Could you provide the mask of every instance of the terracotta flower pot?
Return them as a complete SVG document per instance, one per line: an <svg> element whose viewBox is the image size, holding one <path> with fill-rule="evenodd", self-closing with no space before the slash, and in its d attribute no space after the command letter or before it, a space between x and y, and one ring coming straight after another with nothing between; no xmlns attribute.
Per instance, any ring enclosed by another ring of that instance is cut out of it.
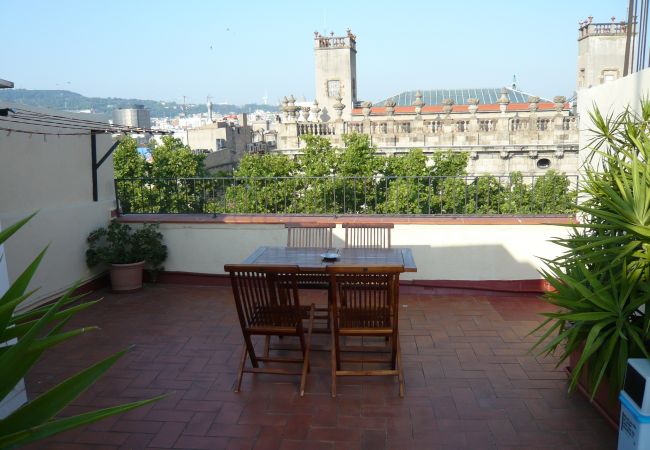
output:
<svg viewBox="0 0 650 450"><path fill-rule="evenodd" d="M588 370L584 366L579 378L577 388L593 404L596 409L614 429L618 429L618 423L620 415L620 404L617 397L612 398L610 394L611 390L609 380L605 375L597 390L593 400L591 400L591 393L588 387ZM571 353L569 360L569 365L567 369L569 376L576 366L582 354L582 348Z"/></svg>
<svg viewBox="0 0 650 450"><path fill-rule="evenodd" d="M112 291L117 292L129 292L141 289L143 284L143 272L145 261L128 264L111 264L110 276Z"/></svg>

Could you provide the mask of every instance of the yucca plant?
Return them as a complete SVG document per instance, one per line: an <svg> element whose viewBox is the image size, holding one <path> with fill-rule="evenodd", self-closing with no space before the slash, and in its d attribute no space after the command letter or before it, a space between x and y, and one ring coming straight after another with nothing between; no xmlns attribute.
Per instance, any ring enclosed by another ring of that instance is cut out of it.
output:
<svg viewBox="0 0 650 450"><path fill-rule="evenodd" d="M98 302L85 300L73 295L76 286L71 289L56 302L22 313L16 313L16 308L34 293L27 288L45 254L44 249L0 298L0 374L0 399L5 398L47 349L96 328L92 327L65 329L66 325L75 314ZM157 400L161 397L121 405L67 417L58 417L59 413L112 366L126 351L120 351L65 380L48 391L24 404L10 415L0 420L0 448L12 448L99 420L106 417L127 411ZM0 246L32 218L34 214L0 232Z"/></svg>
<svg viewBox="0 0 650 450"><path fill-rule="evenodd" d="M590 157L585 165L581 193L586 199L578 207L582 214L582 223L574 226L568 238L558 238L553 241L567 250L555 260L545 260L547 268L541 272L554 289L545 295L545 300L559 308L557 312L545 313L546 319L535 331L546 330L533 348L541 348L542 353L560 352L558 366L576 351L582 353L571 374L570 390L574 388L585 369L588 375L588 388L593 398L604 377L609 379L612 395L622 389L627 359L635 357L650 358L650 218L650 140L648 125L650 117L650 99L641 101L641 110L638 114L626 109L621 115L604 117L596 106L590 115L594 125Z"/></svg>

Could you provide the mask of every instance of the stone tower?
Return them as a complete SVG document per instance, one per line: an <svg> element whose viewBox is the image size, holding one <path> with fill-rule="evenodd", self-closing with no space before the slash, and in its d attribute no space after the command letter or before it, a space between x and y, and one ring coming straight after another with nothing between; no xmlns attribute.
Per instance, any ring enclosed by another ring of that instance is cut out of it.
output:
<svg viewBox="0 0 650 450"><path fill-rule="evenodd" d="M349 120L357 97L356 86L356 37L348 28L346 36L335 37L332 32L330 36L324 36L317 32L314 33L315 72L316 76L316 99L322 109L321 116L323 120L331 121L337 118L335 103L339 110L341 102L344 106L342 113L343 120ZM340 96L340 103L337 100Z"/></svg>
<svg viewBox="0 0 650 450"><path fill-rule="evenodd" d="M627 28L626 22L616 23L613 16L610 23L592 23L593 18L589 17L586 21L579 23L578 53L577 89L587 88L611 81L623 76Z"/></svg>

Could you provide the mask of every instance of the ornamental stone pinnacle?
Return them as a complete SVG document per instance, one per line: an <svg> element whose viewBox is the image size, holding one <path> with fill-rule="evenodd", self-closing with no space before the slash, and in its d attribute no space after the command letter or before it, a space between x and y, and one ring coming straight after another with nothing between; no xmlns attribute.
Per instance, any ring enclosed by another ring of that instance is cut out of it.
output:
<svg viewBox="0 0 650 450"><path fill-rule="evenodd" d="M554 109L558 112L562 111L563 108L564 110L564 105L566 101L566 97L564 96L555 96L553 99L555 106L554 104Z"/></svg>
<svg viewBox="0 0 650 450"><path fill-rule="evenodd" d="M504 86L500 91L501 96L500 97L497 101L498 104L501 112L504 113L506 112L507 106L510 102L508 95L507 90Z"/></svg>
<svg viewBox="0 0 650 450"><path fill-rule="evenodd" d="M452 108L454 104L455 103L453 99L449 98L446 98L442 100L443 108L443 112L447 114L449 114L452 110Z"/></svg>
<svg viewBox="0 0 650 450"><path fill-rule="evenodd" d="M336 97L336 103L332 106L335 110L337 115L337 119L341 119L342 117L342 113L345 106L342 102L342 98L343 97L340 96Z"/></svg>
<svg viewBox="0 0 650 450"><path fill-rule="evenodd" d="M528 97L529 106L529 110L532 112L533 112L537 111L538 107L538 104L540 100L540 97L536 96L532 96Z"/></svg>
<svg viewBox="0 0 650 450"><path fill-rule="evenodd" d="M368 101L364 101L361 106L362 106L362 112L365 118L368 118L371 112L372 104L372 102Z"/></svg>
<svg viewBox="0 0 650 450"><path fill-rule="evenodd" d="M468 110L471 114L475 114L478 108L478 103L479 105L480 101L478 98L468 98L467 101L468 106Z"/></svg>
<svg viewBox="0 0 650 450"><path fill-rule="evenodd" d="M300 110L301 110L301 114L304 121L307 122L308 120L310 109L310 107L308 106L302 106Z"/></svg>
<svg viewBox="0 0 650 450"><path fill-rule="evenodd" d="M319 122L320 121L320 117L319 113L320 113L322 109L320 108L317 100L315 100L311 109L314 118L316 122Z"/></svg>
<svg viewBox="0 0 650 450"><path fill-rule="evenodd" d="M415 99L412 104L414 107L416 115L420 116L422 108L425 104L422 99L422 94L420 90L417 90L415 94Z"/></svg>
<svg viewBox="0 0 650 450"><path fill-rule="evenodd" d="M391 98L385 102L386 114L389 116L393 116L394 112L394 109L397 103L396 102L393 98Z"/></svg>
<svg viewBox="0 0 650 450"><path fill-rule="evenodd" d="M300 108L295 105L295 99L292 94L288 99L288 104L286 108L289 118L295 118L296 116L296 111Z"/></svg>
<svg viewBox="0 0 650 450"><path fill-rule="evenodd" d="M284 118L286 121L288 118L288 100L286 96L284 96L281 102L281 111L283 112Z"/></svg>

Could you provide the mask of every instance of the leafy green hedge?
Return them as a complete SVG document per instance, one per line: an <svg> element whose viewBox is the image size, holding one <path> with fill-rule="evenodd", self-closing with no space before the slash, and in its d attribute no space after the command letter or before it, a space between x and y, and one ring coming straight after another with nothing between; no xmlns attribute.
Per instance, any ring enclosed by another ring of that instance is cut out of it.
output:
<svg viewBox="0 0 650 450"><path fill-rule="evenodd" d="M249 154L244 156L237 169L229 176L207 178L189 149L170 138L152 151L152 161L148 162L133 150L118 149L115 156L117 193L122 213L211 213L266 214L410 214L419 215L442 214L568 214L574 212L576 180L550 170L543 176L523 176L517 172L501 177L489 176L471 177L466 174L468 155L462 152L439 152L429 159L420 149L412 149L406 154L388 157L377 155L365 135L354 134L344 136L346 148L334 149L326 138L304 135L307 145L303 154L296 158L281 154ZM175 165L170 165L171 155L176 152ZM162 152L161 147L173 147Z"/></svg>

